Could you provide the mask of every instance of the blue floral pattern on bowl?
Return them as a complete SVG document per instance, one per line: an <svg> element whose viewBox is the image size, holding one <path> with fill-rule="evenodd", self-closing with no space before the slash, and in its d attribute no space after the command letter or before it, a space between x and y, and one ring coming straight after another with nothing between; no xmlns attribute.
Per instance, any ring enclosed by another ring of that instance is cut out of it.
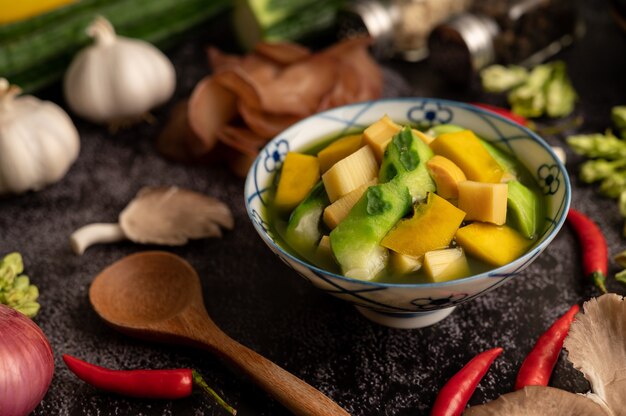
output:
<svg viewBox="0 0 626 416"><path fill-rule="evenodd" d="M323 291L352 303L369 318L386 325L402 327L415 327L433 323L449 314L450 309L494 289L520 273L546 248L563 224L571 199L571 188L565 167L547 144L533 132L496 114L464 103L426 98L396 98L360 103L337 108L312 116L293 125L270 142L260 153L246 179L245 198L248 214L257 232L270 249L301 276ZM365 128L386 114L396 122L424 127L445 123L458 124L471 130L481 137L518 158L535 177L545 194L547 205L546 228L529 252L509 264L484 273L448 282L417 284L396 284L356 280L323 270L294 256L277 243L268 220L266 207L268 191L274 186L275 175L288 151L308 149L329 137Z"/></svg>

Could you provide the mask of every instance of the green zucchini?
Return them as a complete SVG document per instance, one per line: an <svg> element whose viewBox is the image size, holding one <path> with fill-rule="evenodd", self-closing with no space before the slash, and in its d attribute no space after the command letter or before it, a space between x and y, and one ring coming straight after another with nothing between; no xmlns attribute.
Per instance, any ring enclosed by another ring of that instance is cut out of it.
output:
<svg viewBox="0 0 626 416"><path fill-rule="evenodd" d="M105 2L98 0L83 0L92 7L73 8L73 13L66 11L61 20L54 23L44 19L45 14L30 21L13 24L15 37L3 36L0 42L0 74L16 84L21 85L24 91L29 92L60 79L74 54L91 41L84 30L97 15L102 15L109 19L120 35L142 39L160 46L170 43L173 37L230 8L232 0L121 0ZM28 22L37 28L27 34L19 34ZM42 66L50 72L41 71Z"/></svg>
<svg viewBox="0 0 626 416"><path fill-rule="evenodd" d="M263 40L270 41L299 41L312 34L322 32L329 29L334 25L338 9L344 4L345 0L236 0L233 16L233 24L238 40L243 48L249 50L253 48L256 43Z"/></svg>

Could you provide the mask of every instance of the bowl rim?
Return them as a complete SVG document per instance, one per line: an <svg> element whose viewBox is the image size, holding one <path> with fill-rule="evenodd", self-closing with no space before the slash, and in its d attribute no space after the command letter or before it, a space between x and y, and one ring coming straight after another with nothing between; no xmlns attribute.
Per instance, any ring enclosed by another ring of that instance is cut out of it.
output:
<svg viewBox="0 0 626 416"><path fill-rule="evenodd" d="M393 97L357 102L333 108L313 114L295 123L275 136L262 147L247 173L244 185L244 198L247 215L257 233L263 240L267 244L278 250L280 254L316 273L351 283L380 288L416 288L433 289L444 288L462 283L468 283L490 277L509 277L515 275L519 265L524 265L543 251L556 236L565 222L571 203L571 184L566 167L548 143L540 136L526 127L490 110L479 107L472 104L454 100L415 96L413 97ZM440 103L462 108L481 115L494 118L520 129L523 133L527 135L547 151L556 163L563 176L565 184L564 204L562 214L550 232L544 233L545 238L520 257L502 266L484 272L453 280L441 282L413 283L390 283L352 278L323 269L297 257L287 251L267 235L266 231L254 220L250 200L245 193L253 179L254 173L265 149L281 138L286 133L313 118L325 115L329 113L352 107L365 107L378 103L395 102L406 103L415 101ZM514 271L510 273L510 270L513 265Z"/></svg>

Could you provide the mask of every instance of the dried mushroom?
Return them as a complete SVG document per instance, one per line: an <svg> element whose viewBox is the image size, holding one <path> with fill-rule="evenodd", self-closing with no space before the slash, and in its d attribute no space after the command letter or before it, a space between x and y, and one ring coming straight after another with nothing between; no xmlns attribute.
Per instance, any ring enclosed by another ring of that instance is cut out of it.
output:
<svg viewBox="0 0 626 416"><path fill-rule="evenodd" d="M605 416L610 415L601 406L586 396L572 393L557 388L541 386L528 386L521 390L503 395L497 399L485 404L471 407L462 414L466 416L547 416Z"/></svg>
<svg viewBox="0 0 626 416"><path fill-rule="evenodd" d="M244 176L260 149L271 139L296 122L314 113L345 104L379 98L382 93L383 80L381 68L369 53L370 38L360 37L341 41L323 50L314 52L300 45L292 43L259 43L253 52L243 55L227 54L212 46L207 50L212 73L197 84L189 100L186 119L178 114L172 116L166 127L167 134L159 136L158 148L161 153L176 160L192 162L217 154L212 160L224 160L235 174Z"/></svg>
<svg viewBox="0 0 626 416"><path fill-rule="evenodd" d="M234 225L234 220L231 212L227 205L217 199L192 191L175 187L145 187L140 190L136 196L120 214L118 223L98 223L85 226L75 231L70 238L72 248L77 254L81 254L92 244L114 242L127 239L139 243L177 246L186 244L189 239L196 239L222 236L221 228L232 229Z"/></svg>
<svg viewBox="0 0 626 416"><path fill-rule="evenodd" d="M606 405L614 415L620 415L626 413L626 303L623 297L615 294L606 294L586 302L583 307L584 314L578 314L564 343L564 347L568 353L568 359L576 369L580 370L591 385L591 389L597 400Z"/></svg>

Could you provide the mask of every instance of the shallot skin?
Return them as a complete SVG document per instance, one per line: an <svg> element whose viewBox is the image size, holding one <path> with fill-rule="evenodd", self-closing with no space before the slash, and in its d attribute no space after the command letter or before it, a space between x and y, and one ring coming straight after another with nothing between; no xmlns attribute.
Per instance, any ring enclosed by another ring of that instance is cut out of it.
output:
<svg viewBox="0 0 626 416"><path fill-rule="evenodd" d="M24 315L4 305L0 305L0 416L24 416L30 414L41 401L49 388L54 373L54 362L52 349L43 331L30 319Z"/></svg>

